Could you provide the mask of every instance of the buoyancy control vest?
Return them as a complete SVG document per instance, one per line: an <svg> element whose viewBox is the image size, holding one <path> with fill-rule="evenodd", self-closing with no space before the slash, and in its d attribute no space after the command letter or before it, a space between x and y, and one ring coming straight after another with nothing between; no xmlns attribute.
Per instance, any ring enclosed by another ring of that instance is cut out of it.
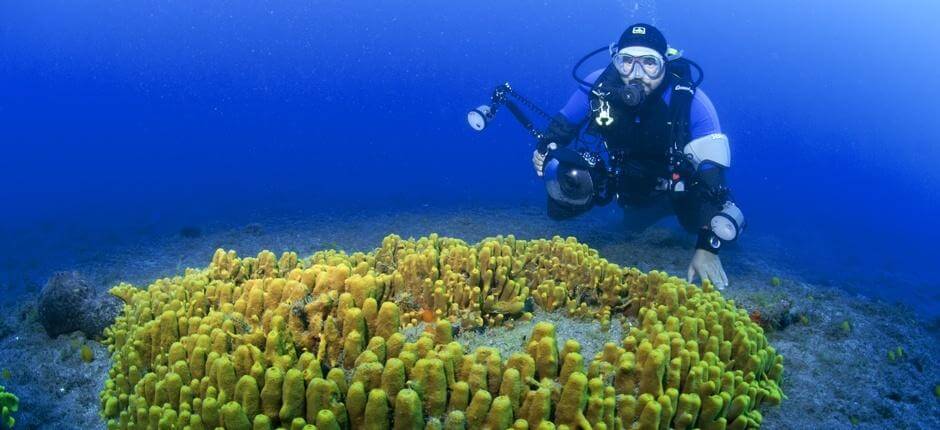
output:
<svg viewBox="0 0 940 430"><path fill-rule="evenodd" d="M691 70L686 62L669 62L666 77L661 85L639 106L627 106L617 95L624 84L617 70L609 65L596 80L589 95L592 111L587 132L599 136L606 144L611 166L617 171L615 188L620 196L620 204L642 205L650 200L661 181L680 175L690 174L681 150L690 139L689 123L690 108L695 89L691 79ZM600 111L599 107L605 102L609 104L609 114L614 120L604 126L593 120ZM663 91L671 91L668 104L663 97Z"/></svg>

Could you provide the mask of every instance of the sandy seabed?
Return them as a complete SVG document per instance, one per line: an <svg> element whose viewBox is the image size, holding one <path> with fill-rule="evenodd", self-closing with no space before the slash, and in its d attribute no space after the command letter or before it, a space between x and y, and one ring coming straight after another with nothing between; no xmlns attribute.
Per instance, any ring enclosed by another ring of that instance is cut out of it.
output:
<svg viewBox="0 0 940 430"><path fill-rule="evenodd" d="M940 379L940 334L936 323L930 323L906 307L850 293L846 289L814 284L785 262L788 251L771 239L754 237L721 254L732 285L723 292L747 310L782 315L792 323L767 333L772 345L785 357L784 391L787 397L779 407L763 407L764 429L940 429L940 399L933 392ZM378 246L386 234L417 237L433 233L460 238L472 243L489 236L512 234L521 239L573 236L593 247L611 262L644 270L657 269L684 276L693 239L669 226L655 226L638 233L628 231L611 210L561 223L546 219L541 207L522 206L479 209L442 210L430 207L408 212L325 215L285 219L259 219L247 226L202 226L199 237L166 236L142 238L136 245L94 249L94 255L71 267L58 267L50 260L49 271L76 270L102 290L124 280L142 288L157 278L180 274L185 267L206 267L215 248L233 249L245 257L266 249L279 253L290 250L304 256L321 249L337 248L349 251L368 251ZM34 293L13 301L0 299L0 368L9 370L9 379L0 378L0 384L21 397L17 428L91 429L105 427L98 414L98 394L105 381L110 364L105 347L76 334L50 339L35 319ZM588 320L559 326L559 339L577 336L589 357L607 341L619 342L619 330L602 331ZM493 329L481 334L470 332L464 340L472 347L484 344L514 349L527 328L521 324L512 330ZM77 348L88 343L96 357L91 363L82 362ZM890 361L887 353L900 347L904 352L902 359ZM535 320L559 320L559 315L538 312ZM769 282L774 276L782 279L778 286Z"/></svg>

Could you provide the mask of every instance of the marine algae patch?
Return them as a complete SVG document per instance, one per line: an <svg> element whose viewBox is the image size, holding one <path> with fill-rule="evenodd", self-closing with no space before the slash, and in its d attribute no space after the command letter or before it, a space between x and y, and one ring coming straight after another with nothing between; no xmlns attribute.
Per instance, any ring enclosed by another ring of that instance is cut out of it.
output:
<svg viewBox="0 0 940 430"><path fill-rule="evenodd" d="M781 402L782 359L747 315L706 284L703 289L660 272L645 273L611 264L575 238L525 241L509 236L485 240L475 245L437 235L409 241L393 235L372 253L319 252L304 261L289 252L279 258L266 250L253 259L218 250L208 268L157 281L143 291L122 284L111 291L126 302L123 314L106 333L113 364L101 398L102 414L109 428L134 429L497 429L747 429L761 426L760 405ZM553 325L539 322L517 351L504 358L496 349L484 347L469 352L459 343L461 331L528 318L533 305L577 318L598 318L602 324L623 323L625 336L619 344L609 343L594 357L584 357L576 339L558 339ZM412 343L402 332L409 326L426 329Z"/></svg>

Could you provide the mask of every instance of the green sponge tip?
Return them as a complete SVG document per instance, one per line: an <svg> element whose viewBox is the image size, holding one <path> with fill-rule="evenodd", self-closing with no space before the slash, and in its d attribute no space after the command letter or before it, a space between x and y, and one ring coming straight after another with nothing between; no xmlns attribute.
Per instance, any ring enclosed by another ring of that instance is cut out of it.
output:
<svg viewBox="0 0 940 430"><path fill-rule="evenodd" d="M0 385L0 429L12 429L15 423L15 420L12 415L18 410L19 403L19 399L14 395L12 393L6 392L4 387Z"/></svg>
<svg viewBox="0 0 940 430"><path fill-rule="evenodd" d="M94 354L92 349L87 345L82 345L80 349L80 356L83 362L87 363L91 363L94 359Z"/></svg>
<svg viewBox="0 0 940 430"><path fill-rule="evenodd" d="M844 320L841 324L840 327L841 331L845 334L847 334L851 333L852 329L852 325L851 324L848 320Z"/></svg>

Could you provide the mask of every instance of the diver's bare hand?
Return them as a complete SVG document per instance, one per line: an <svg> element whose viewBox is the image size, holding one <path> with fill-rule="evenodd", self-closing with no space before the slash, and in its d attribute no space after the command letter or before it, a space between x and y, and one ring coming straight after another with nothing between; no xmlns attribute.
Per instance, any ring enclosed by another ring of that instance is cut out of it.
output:
<svg viewBox="0 0 940 430"><path fill-rule="evenodd" d="M728 279L718 255L702 249L696 249L688 269L687 281L691 283L697 275L703 282L707 279L719 290L723 290L728 283Z"/></svg>
<svg viewBox="0 0 940 430"><path fill-rule="evenodd" d="M539 151L539 149L534 150L533 154L532 163L537 175L540 177L543 175L544 163L547 156L548 152L557 148L557 144L553 142L548 144L547 149L544 153Z"/></svg>

